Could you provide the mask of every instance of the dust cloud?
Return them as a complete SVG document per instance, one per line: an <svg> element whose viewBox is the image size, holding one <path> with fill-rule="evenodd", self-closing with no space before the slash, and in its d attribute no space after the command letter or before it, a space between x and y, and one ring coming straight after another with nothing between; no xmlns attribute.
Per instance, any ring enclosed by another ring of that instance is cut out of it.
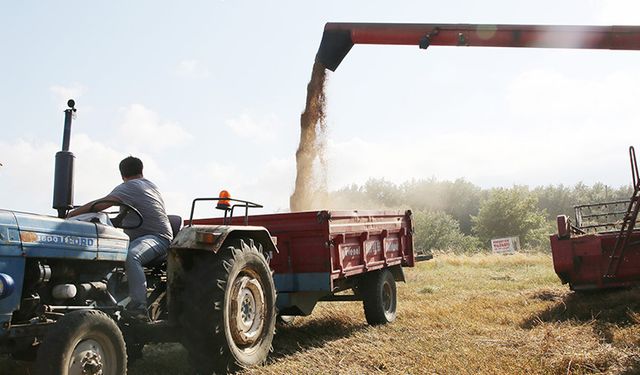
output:
<svg viewBox="0 0 640 375"><path fill-rule="evenodd" d="M301 129L299 146L296 152L296 159L297 173L294 191L290 198L290 210L293 212L324 208L328 202L327 179L327 162L325 153L326 147L326 126L325 111L326 99L325 94L326 70L323 64L315 62L313 66L312 75L307 87L306 105L300 119L300 125Z"/></svg>

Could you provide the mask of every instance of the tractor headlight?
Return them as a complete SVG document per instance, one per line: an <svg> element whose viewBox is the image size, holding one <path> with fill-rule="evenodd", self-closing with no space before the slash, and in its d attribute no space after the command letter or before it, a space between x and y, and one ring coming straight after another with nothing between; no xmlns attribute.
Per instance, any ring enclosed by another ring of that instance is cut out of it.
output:
<svg viewBox="0 0 640 375"><path fill-rule="evenodd" d="M0 299L2 299L8 296L13 292L14 286L14 281L12 277L6 274L2 273L0 273Z"/></svg>

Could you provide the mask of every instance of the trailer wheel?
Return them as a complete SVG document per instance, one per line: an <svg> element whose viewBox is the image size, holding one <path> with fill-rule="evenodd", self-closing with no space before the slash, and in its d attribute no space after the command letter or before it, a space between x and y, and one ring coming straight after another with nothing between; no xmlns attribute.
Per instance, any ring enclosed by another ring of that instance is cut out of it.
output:
<svg viewBox="0 0 640 375"><path fill-rule="evenodd" d="M371 325L377 325L386 324L394 321L396 317L397 295L395 280L393 276L389 270L383 268L383 270L366 275L359 287L362 294L364 311L367 322Z"/></svg>
<svg viewBox="0 0 640 375"><path fill-rule="evenodd" d="M205 254L194 259L193 268L186 274L184 293L184 307L180 320L183 330L182 342L189 354L192 365L198 372L209 374L214 371L220 373L263 364L271 348L275 327L276 314L275 309L275 288L269 267L264 256L249 239L248 245L244 240L240 240L216 254Z"/></svg>
<svg viewBox="0 0 640 375"><path fill-rule="evenodd" d="M60 318L48 331L39 349L35 366L36 373L42 375L48 374L71 375L119 375L126 374L127 368L127 359L124 339L120 330L115 322L103 312L95 310L83 310L69 313Z"/></svg>

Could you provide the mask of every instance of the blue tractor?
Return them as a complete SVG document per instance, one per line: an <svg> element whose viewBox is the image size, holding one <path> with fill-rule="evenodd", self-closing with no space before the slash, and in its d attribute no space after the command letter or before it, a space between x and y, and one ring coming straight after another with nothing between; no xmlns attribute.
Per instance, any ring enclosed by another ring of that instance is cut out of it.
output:
<svg viewBox="0 0 640 375"><path fill-rule="evenodd" d="M150 322L144 323L125 319L121 314L128 300L124 267L129 241L123 225L140 225L144 219L135 208L121 204L118 213L97 212L67 219L66 214L73 206L73 165L75 157L69 150L71 123L76 111L74 101L70 99L65 114L63 144L56 156L53 207L58 213L56 217L0 209L0 354L9 354L17 359L31 361L37 374L90 374L117 375L126 374L127 363L141 356L143 346L150 342L181 342L187 349L194 369L199 373L223 372L264 363L271 347L276 321L275 288L268 262L270 255L277 251L269 232L262 227L220 225L180 227L182 219L170 216L174 233L168 259L146 268ZM193 200L221 200L218 206L231 216L235 206L247 208L260 206L250 202L224 198L200 198Z"/></svg>

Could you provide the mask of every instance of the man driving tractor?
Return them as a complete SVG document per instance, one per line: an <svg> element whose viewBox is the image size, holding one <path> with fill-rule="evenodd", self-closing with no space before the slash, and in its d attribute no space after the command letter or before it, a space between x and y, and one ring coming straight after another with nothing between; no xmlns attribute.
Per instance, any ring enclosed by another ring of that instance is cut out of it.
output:
<svg viewBox="0 0 640 375"><path fill-rule="evenodd" d="M137 209L141 216L141 225L134 229L125 229L125 233L129 236L130 242L125 267L128 282L130 299L125 312L131 318L142 320L147 320L146 281L143 266L155 261L166 258L169 245L173 237L170 222L166 213L164 202L156 185L143 176L143 162L138 158L130 156L120 161L119 168L123 182L117 186L105 197L90 202L69 212L68 218L93 211L101 211L119 203L125 203Z"/></svg>

